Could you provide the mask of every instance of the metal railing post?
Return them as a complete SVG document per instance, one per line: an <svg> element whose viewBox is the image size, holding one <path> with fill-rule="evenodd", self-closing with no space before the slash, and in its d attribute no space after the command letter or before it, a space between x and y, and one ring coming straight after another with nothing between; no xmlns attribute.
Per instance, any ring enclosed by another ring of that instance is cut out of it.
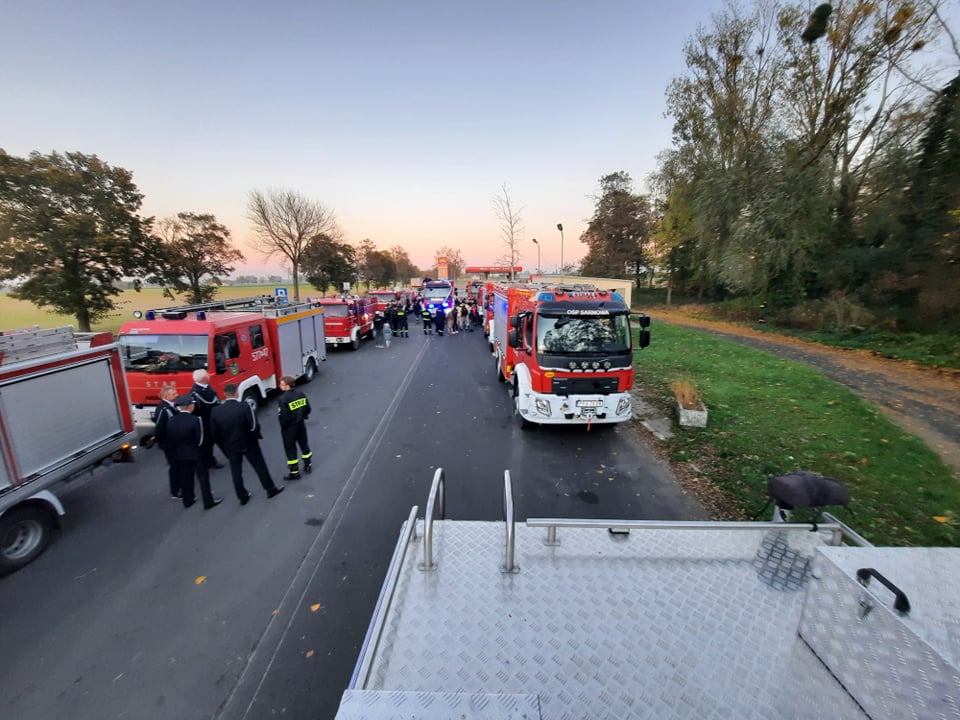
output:
<svg viewBox="0 0 960 720"><path fill-rule="evenodd" d="M426 507L424 522L423 562L418 567L422 570L436 570L437 566L433 562L432 553L433 523L435 506L439 504L440 519L444 519L445 515L444 481L444 474L442 468L437 468L434 475Z"/></svg>

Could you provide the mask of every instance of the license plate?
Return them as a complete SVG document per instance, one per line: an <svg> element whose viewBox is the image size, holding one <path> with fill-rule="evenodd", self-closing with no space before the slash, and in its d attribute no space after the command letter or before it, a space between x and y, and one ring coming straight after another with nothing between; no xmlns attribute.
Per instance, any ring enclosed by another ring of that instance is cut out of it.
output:
<svg viewBox="0 0 960 720"><path fill-rule="evenodd" d="M577 403L578 407L585 408L597 408L603 406L603 400L578 400Z"/></svg>

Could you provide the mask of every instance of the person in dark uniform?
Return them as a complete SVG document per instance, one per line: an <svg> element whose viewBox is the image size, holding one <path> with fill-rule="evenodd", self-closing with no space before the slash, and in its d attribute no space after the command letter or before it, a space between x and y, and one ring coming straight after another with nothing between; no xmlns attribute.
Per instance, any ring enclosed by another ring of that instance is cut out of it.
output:
<svg viewBox="0 0 960 720"><path fill-rule="evenodd" d="M428 306L424 305L421 314L423 322L423 331L425 335L431 335L433 332L433 318Z"/></svg>
<svg viewBox="0 0 960 720"><path fill-rule="evenodd" d="M437 307L435 316L434 317L434 322L437 336L443 336L447 318L445 310L442 304Z"/></svg>
<svg viewBox="0 0 960 720"><path fill-rule="evenodd" d="M384 327L386 320L383 312L378 310L375 314L373 321L375 345L376 348L385 348Z"/></svg>
<svg viewBox="0 0 960 720"><path fill-rule="evenodd" d="M172 446L175 466L184 507L188 508L196 502L195 491L195 478L199 480L204 509L210 509L223 502L221 497L213 497L210 486L208 473L200 473L202 463L204 436L202 423L199 417L193 413L195 402L193 394L185 394L178 397L175 402L179 411L168 420L166 430L166 443Z"/></svg>
<svg viewBox="0 0 960 720"><path fill-rule="evenodd" d="M310 404L303 392L294 388L295 378L291 376L282 376L279 383L282 393L278 399L278 410L282 441L287 460L287 474L283 480L300 480L299 458L302 454L304 469L308 475L312 472L312 453L309 447L305 423L311 412Z"/></svg>
<svg viewBox="0 0 960 720"><path fill-rule="evenodd" d="M205 440L202 457L205 466L201 472L209 472L209 468L220 468L224 466L214 458L212 435L210 429L210 414L212 409L221 402L217 393L209 384L209 373L205 370L199 369L193 372L194 384L189 392L195 396L195 408L194 412L202 421Z"/></svg>
<svg viewBox="0 0 960 720"><path fill-rule="evenodd" d="M274 497L286 488L274 485L259 445L262 434L255 410L245 402L238 400L238 386L234 383L228 383L224 388L224 401L211 411L211 429L214 440L226 456L231 469L232 479L237 496L243 506L248 503L251 496L244 486L242 475L243 458L245 457L254 469L262 486L270 499Z"/></svg>
<svg viewBox="0 0 960 720"><path fill-rule="evenodd" d="M167 442L167 427L169 419L178 412L175 403L177 392L175 386L169 385L162 388L160 392L160 402L157 406L153 416L153 420L155 424L154 439L164 453L168 466L168 478L171 498L180 499L182 495L175 465L173 446Z"/></svg>
<svg viewBox="0 0 960 720"><path fill-rule="evenodd" d="M408 308L406 305L398 305L395 314L395 319L396 325L391 327L395 327L395 334L401 337L408 337L408 318L407 320Z"/></svg>

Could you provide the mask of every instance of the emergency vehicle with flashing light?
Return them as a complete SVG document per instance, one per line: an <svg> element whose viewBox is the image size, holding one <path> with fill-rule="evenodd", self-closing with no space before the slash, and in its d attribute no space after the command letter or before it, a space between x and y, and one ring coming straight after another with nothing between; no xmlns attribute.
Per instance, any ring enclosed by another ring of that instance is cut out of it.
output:
<svg viewBox="0 0 960 720"><path fill-rule="evenodd" d="M269 296L256 297L163 308L135 313L136 319L123 324L117 337L137 428L149 435L153 427L152 417L162 387L173 384L181 394L192 388L194 370L208 370L211 385L222 398L225 384L237 383L240 398L255 408L272 390L278 389L280 376L291 375L309 383L326 357L323 315L325 309L317 302L279 303Z"/></svg>
<svg viewBox="0 0 960 720"><path fill-rule="evenodd" d="M585 284L505 284L493 288L493 352L496 358L498 380L511 383L515 416L524 430L534 424L567 424L620 423L632 418L633 346L629 309L620 294ZM641 349L649 344L649 317L639 313L640 332L638 342Z"/></svg>

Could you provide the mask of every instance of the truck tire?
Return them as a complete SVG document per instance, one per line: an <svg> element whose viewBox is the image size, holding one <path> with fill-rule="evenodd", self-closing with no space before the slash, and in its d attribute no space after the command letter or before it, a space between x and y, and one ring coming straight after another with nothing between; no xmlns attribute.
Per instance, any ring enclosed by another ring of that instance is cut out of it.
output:
<svg viewBox="0 0 960 720"><path fill-rule="evenodd" d="M311 358L308 362L304 373L301 379L303 383L308 383L315 377L317 369L314 360Z"/></svg>
<svg viewBox="0 0 960 720"><path fill-rule="evenodd" d="M0 518L0 576L16 571L31 562L45 550L51 539L55 526L54 519L49 512L35 505L29 505L12 509Z"/></svg>
<svg viewBox="0 0 960 720"><path fill-rule="evenodd" d="M513 402L514 414L518 421L519 427L523 430L528 430L533 427L533 423L525 418L521 413L519 407L519 391L517 383L513 382Z"/></svg>
<svg viewBox="0 0 960 720"><path fill-rule="evenodd" d="M359 332L354 335L350 344L350 348L355 351L360 348L361 337Z"/></svg>
<svg viewBox="0 0 960 720"><path fill-rule="evenodd" d="M500 383L505 382L506 380L501 367L500 362L499 354L494 351L495 363L496 361L497 378Z"/></svg>
<svg viewBox="0 0 960 720"><path fill-rule="evenodd" d="M250 388L243 393L242 400L244 402L251 406L256 413L260 403L260 397L258 392L252 388Z"/></svg>

